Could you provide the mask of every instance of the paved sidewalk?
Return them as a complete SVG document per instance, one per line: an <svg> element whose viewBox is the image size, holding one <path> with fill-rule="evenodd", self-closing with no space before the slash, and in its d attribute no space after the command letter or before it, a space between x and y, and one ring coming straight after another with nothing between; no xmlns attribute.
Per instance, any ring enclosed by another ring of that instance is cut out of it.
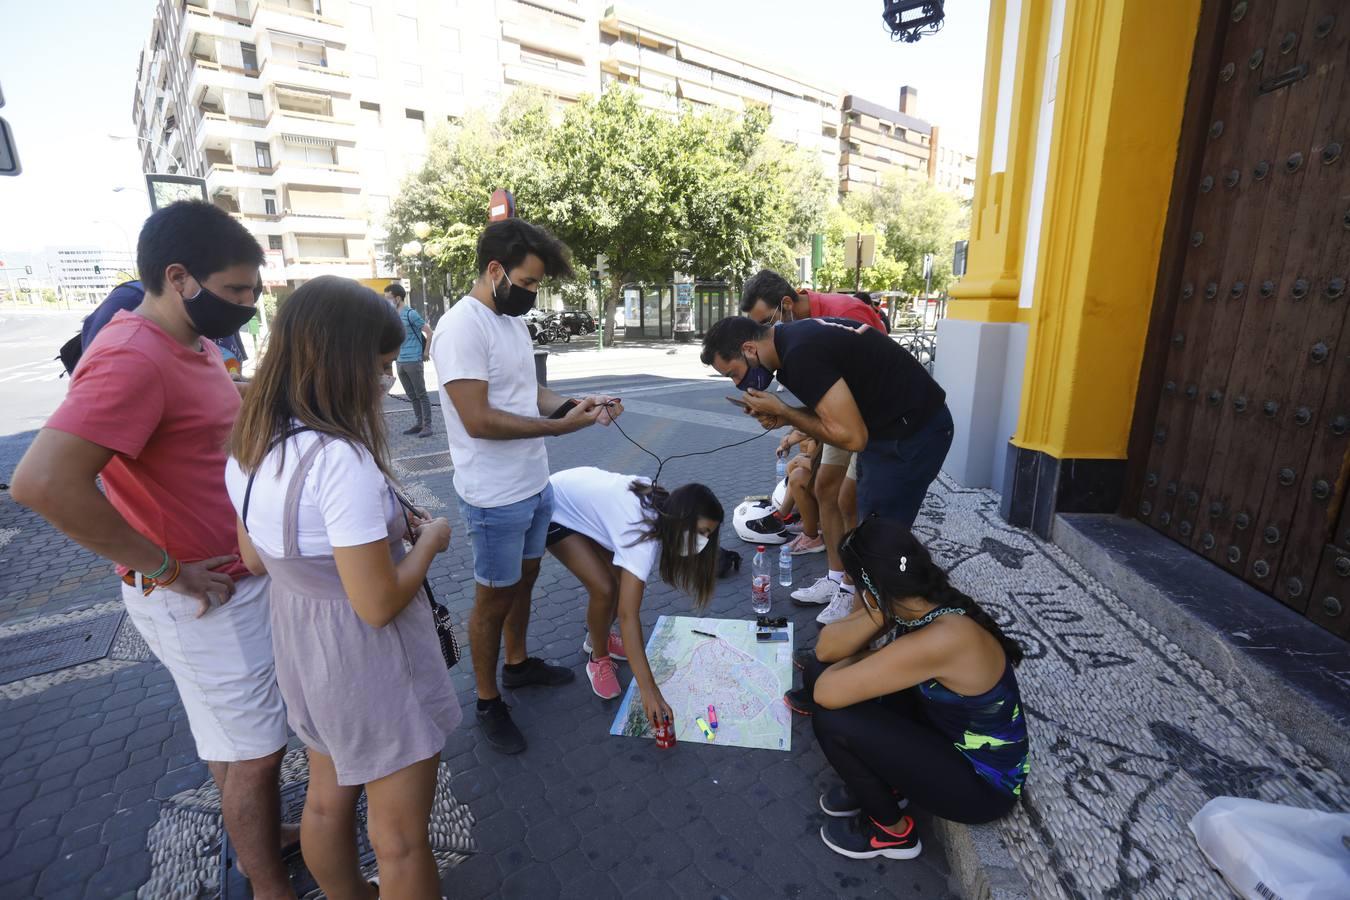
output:
<svg viewBox="0 0 1350 900"><path fill-rule="evenodd" d="M1032 739L1031 774L1022 804L1008 820L988 828L1037 897L1217 897L1227 891L1203 862L1185 823L1208 798L1223 793L1328 809L1350 807L1350 787L1211 672L1192 659L1056 548L1000 521L995 494L942 482L930 493L917 529L960 586L981 601L1028 649L1019 673ZM532 689L507 697L531 747L520 757L500 757L478 740L471 724L452 736L443 759L446 779L437 815L446 894L453 897L951 897L944 848L928 821L920 817L925 853L914 862L856 863L833 854L819 842L816 795L832 779L804 720L796 720L790 754L683 743L667 754L644 742L606 735L614 707L591 696L581 675L584 592L568 573L546 558L536 594L530 651L577 667L580 682L559 690ZM150 882L142 897L211 895L212 857L220 829L171 684L158 664L145 661L124 628L108 659L1 687L0 742L0 897L118 897ZM98 616L117 607L104 567L0 496L0 635L65 615ZM727 407L721 381L631 376L571 382L569 391L608 389L625 397L627 433L661 454L708 448L754 436L757 426ZM730 510L746 494L764 491L772 477L772 436L739 447L666 465L663 482L706 481ZM432 439L397 438L396 450L411 490L424 502L457 521L439 420ZM553 468L585 464L650 475L655 463L613 429L594 429L551 442ZM462 622L473 592L467 551L458 527L455 540L433 569L433 585ZM745 617L748 572L720 583L711 615ZM688 614L688 600L659 582L649 590L643 613L649 628L659 614ZM813 610L797 611L778 597L774 612L792 615L803 645L814 638ZM824 559L796 560L799 584L823 573ZM391 432L411 422L409 406L391 399ZM461 665L454 683L471 714L471 673ZM727 528L722 545L747 550Z"/></svg>
<svg viewBox="0 0 1350 900"><path fill-rule="evenodd" d="M830 780L805 720L796 720L791 753L680 743L674 751L658 751L651 742L607 735L618 701L603 702L591 695L583 673L584 591L570 574L546 558L536 592L530 652L575 666L579 681L560 690L528 689L506 695L531 747L519 757L502 757L480 742L471 723L453 734L443 757L442 795L433 824L440 832L445 894L458 898L487 897L950 897L946 860L939 842L923 818L925 852L918 860L897 865L859 863L839 857L820 843L817 795ZM111 655L103 660L1 687L0 722L0 897L110 897L213 896L218 880L219 808L204 767L197 760L172 684L125 623ZM107 566L74 547L0 493L0 526L14 532L1 551L0 637L13 630L117 611ZM708 448L756 436L759 427L727 407L721 382L638 376L573 382L577 392L607 385L632 402L622 424L629 434L662 455ZM456 537L432 570L433 587L463 623L472 598L471 564L455 507L440 421L428 439L396 437L395 454L413 496L456 523ZM716 491L729 511L747 493L770 486L774 437L764 436L742 447L668 464L662 481L702 480ZM550 443L553 468L594 463L618 471L651 474L654 462L612 429L595 428ZM720 583L709 614L721 617L748 617L748 571ZM689 600L659 582L648 590L642 616L650 628L660 614L690 614ZM466 661L453 674L468 723L472 722L472 678ZM411 422L411 407L391 399L389 425L395 435ZM823 557L798 566L799 581L823 574ZM59 592L42 587L67 566L77 572ZM795 615L800 635L814 636L811 610ZM302 778L299 760L289 760L286 780ZM728 527L722 545L746 551ZM781 597L775 611L793 613Z"/></svg>

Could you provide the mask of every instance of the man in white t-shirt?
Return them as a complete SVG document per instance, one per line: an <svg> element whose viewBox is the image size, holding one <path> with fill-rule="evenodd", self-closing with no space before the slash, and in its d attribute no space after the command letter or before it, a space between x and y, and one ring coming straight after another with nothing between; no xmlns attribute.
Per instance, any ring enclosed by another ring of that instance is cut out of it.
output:
<svg viewBox="0 0 1350 900"><path fill-rule="evenodd" d="M469 621L469 637L478 694L477 723L490 744L504 754L525 750L525 741L500 697L496 675L499 646L506 639L502 683L507 687L566 684L575 678L574 671L526 655L526 640L531 598L552 513L552 496L544 437L569 433L599 422L606 425L623 411L618 399L597 395L574 401L537 384L529 330L521 317L533 307L542 278L572 274L565 246L545 230L514 218L488 225L477 244L478 278L471 291L440 318L432 337L431 354L444 395L441 406L454 468L454 485L472 545L476 585L474 608Z"/></svg>

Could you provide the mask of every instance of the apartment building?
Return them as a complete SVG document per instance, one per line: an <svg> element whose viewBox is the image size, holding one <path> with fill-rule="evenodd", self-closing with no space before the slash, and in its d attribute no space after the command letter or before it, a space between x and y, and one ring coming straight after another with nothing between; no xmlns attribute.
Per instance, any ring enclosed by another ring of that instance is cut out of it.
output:
<svg viewBox="0 0 1350 900"><path fill-rule="evenodd" d="M927 171L946 157L932 153L933 127L911 115L840 95L834 87L636 11L591 0L159 0L138 68L133 116L146 170L204 177L209 198L241 219L268 252L267 282L292 287L321 273L363 278L392 277L385 245L384 218L403 178L423 164L427 133L440 123L452 126L471 108L493 113L507 94L522 85L546 90L563 105L616 82L631 86L649 107L676 112L680 102L741 111L758 105L772 112L771 134L819 153L823 170L846 191L876 182L887 164ZM959 159L942 167L946 180L963 178Z"/></svg>
<svg viewBox="0 0 1350 900"><path fill-rule="evenodd" d="M517 85L539 85L564 98L597 89L594 34L596 19L590 0L497 0L365 0L159 0L147 44L140 61L133 113L147 171L178 172L206 178L208 197L240 218L269 252L268 280L292 286L322 273L370 278L394 275L385 265L383 221L401 179L423 163L427 132L438 123L455 124L470 106L492 109Z"/></svg>
<svg viewBox="0 0 1350 900"><path fill-rule="evenodd" d="M135 257L128 251L115 251L89 246L48 248L44 252L48 268L59 295L70 303L95 304L101 302L116 285L135 277Z"/></svg>
<svg viewBox="0 0 1350 900"><path fill-rule="evenodd" d="M675 112L681 100L697 107L715 107L738 111L757 106L768 109L772 115L771 135L819 153L824 170L831 179L837 176L839 162L840 92L830 84L792 72L777 62L755 58L743 48L720 44L703 34L640 11L613 4L605 10L599 24L601 86L620 83L634 89L647 107Z"/></svg>
<svg viewBox="0 0 1350 900"><path fill-rule="evenodd" d="M880 184L889 173L907 171L967 200L973 197L975 160L973 155L941 143L939 128L918 116L918 90L907 85L901 88L898 108L892 108L852 95L843 97L839 161L840 196L862 189L869 189Z"/></svg>

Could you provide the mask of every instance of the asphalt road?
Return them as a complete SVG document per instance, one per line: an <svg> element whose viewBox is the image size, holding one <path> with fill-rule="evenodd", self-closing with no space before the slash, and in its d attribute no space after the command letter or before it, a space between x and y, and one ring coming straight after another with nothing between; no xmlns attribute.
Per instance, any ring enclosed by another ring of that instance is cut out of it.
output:
<svg viewBox="0 0 1350 900"><path fill-rule="evenodd" d="M25 436L39 428L60 403L66 392L67 380L61 377L64 370L56 356L60 346L75 334L88 310L17 310L7 305L0 308L0 481L6 481L15 460L13 450L20 450L32 439Z"/></svg>

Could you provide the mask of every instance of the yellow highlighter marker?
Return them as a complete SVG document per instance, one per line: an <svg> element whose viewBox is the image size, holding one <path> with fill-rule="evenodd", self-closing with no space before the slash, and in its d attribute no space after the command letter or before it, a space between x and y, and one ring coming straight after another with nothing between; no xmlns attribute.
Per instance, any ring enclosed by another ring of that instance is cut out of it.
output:
<svg viewBox="0 0 1350 900"><path fill-rule="evenodd" d="M696 718L696 723L705 736L706 740L712 741L716 738L713 731L706 720L701 717Z"/></svg>

